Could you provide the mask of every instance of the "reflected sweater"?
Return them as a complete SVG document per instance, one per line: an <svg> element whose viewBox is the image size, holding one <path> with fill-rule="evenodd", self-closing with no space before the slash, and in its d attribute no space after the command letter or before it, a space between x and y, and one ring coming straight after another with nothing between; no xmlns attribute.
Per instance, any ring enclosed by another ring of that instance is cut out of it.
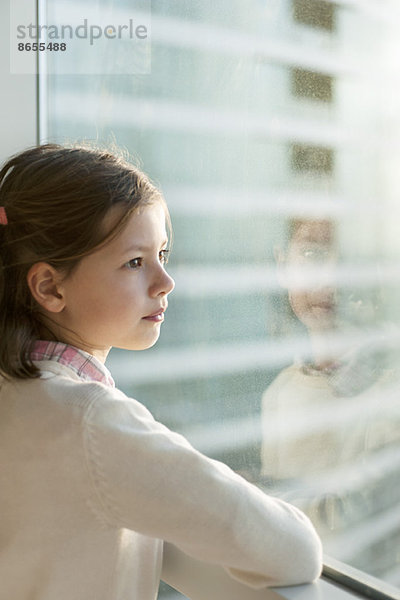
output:
<svg viewBox="0 0 400 600"><path fill-rule="evenodd" d="M42 371L39 379L0 381L0 600L155 600L161 573L164 541L169 542L186 555L221 566L234 578L255 587L308 582L318 577L321 567L321 545L313 527L303 513L281 501L267 496L222 464L199 453L182 437L157 422L143 405L116 389L106 368L89 354L58 343L47 352L40 348L33 357Z"/></svg>

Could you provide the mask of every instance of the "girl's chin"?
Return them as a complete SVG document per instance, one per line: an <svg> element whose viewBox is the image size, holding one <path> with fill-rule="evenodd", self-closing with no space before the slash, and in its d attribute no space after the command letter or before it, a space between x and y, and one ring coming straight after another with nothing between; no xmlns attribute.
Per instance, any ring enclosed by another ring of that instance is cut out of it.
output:
<svg viewBox="0 0 400 600"><path fill-rule="evenodd" d="M131 343L133 344L119 345L113 346L113 347L126 350L137 351L141 351L149 349L155 345L158 340L159 336L159 333L158 335L151 339L143 340L139 342L137 341Z"/></svg>

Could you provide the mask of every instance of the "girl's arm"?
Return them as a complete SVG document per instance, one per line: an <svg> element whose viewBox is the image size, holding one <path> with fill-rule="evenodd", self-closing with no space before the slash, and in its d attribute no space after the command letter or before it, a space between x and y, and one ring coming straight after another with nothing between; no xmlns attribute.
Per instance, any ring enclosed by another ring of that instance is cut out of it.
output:
<svg viewBox="0 0 400 600"><path fill-rule="evenodd" d="M156 422L144 406L117 391L110 391L93 384L96 397L87 413L84 432L87 463L101 512L109 525L128 528L148 536L161 539L174 545L184 553L198 560L222 566L236 579L255 588L269 586L297 584L312 581L321 573L321 543L308 518L297 509L282 501L268 496L229 469L226 465L208 458L197 451L182 437Z"/></svg>

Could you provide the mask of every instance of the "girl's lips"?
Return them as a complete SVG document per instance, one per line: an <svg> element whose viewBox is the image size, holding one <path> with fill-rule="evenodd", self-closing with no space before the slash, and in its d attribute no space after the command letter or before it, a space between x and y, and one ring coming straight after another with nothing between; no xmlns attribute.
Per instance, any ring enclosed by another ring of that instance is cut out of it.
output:
<svg viewBox="0 0 400 600"><path fill-rule="evenodd" d="M326 301L328 302L317 302L313 304L313 308L314 308L327 311L332 311L332 313L335 309L336 308L334 303L332 302Z"/></svg>
<svg viewBox="0 0 400 600"><path fill-rule="evenodd" d="M145 317L142 318L145 320L157 322L160 322L164 320L164 314L165 308L161 308L161 309L151 315L149 315Z"/></svg>

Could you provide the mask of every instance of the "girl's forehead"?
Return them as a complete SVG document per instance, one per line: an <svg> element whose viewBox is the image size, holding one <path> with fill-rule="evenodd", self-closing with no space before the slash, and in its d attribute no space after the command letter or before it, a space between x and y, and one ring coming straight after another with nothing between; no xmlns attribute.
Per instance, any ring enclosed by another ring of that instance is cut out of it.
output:
<svg viewBox="0 0 400 600"><path fill-rule="evenodd" d="M135 244L139 246L159 243L161 238L167 237L166 226L166 213L163 205L159 201L136 208L128 217L123 227L110 242L110 246L118 249L127 245L131 245ZM115 213L110 216L109 227L111 228L116 225L121 218L121 212L117 217Z"/></svg>
<svg viewBox="0 0 400 600"><path fill-rule="evenodd" d="M304 221L298 225L292 236L290 241L294 243L305 242L310 242L322 244L329 244L333 242L333 238L334 232L332 223L328 221Z"/></svg>

